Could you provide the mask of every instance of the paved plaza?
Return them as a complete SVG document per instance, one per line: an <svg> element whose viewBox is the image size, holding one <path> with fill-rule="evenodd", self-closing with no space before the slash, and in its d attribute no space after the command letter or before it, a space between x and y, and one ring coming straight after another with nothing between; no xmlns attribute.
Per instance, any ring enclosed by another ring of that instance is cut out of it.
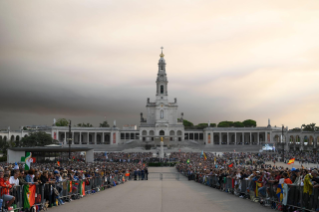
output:
<svg viewBox="0 0 319 212"><path fill-rule="evenodd" d="M263 207L256 203L251 202L226 193L192 181L188 181L186 177L182 176L176 180L177 173L175 168L164 168L149 168L150 178L148 181L131 181L122 185L117 186L111 189L94 194L70 203L66 203L63 207L55 207L48 210L51 212L66 211L70 212L91 211L99 211L104 210L110 212L122 212L126 211L135 212L147 211L158 212L177 212L212 211L216 212L227 211L237 212L248 211L270 211L271 209ZM159 180L160 173L163 173L163 180Z"/></svg>

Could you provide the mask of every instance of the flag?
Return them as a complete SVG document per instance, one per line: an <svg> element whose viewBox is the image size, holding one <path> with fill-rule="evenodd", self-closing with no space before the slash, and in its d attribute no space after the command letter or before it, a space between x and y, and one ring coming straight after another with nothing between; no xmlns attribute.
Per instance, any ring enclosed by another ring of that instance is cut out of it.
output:
<svg viewBox="0 0 319 212"><path fill-rule="evenodd" d="M296 158L292 158L292 160L291 158L287 164L290 165L290 164L294 163L295 159Z"/></svg>
<svg viewBox="0 0 319 212"><path fill-rule="evenodd" d="M57 160L57 165L60 166L60 162L58 161Z"/></svg>
<svg viewBox="0 0 319 212"><path fill-rule="evenodd" d="M35 163L36 159L32 157L32 153L30 152L26 152L26 156L25 157L21 157L21 162L25 162L24 170L30 170L31 164L31 163Z"/></svg>
<svg viewBox="0 0 319 212"><path fill-rule="evenodd" d="M186 163L189 164L190 163L190 159L187 159Z"/></svg>
<svg viewBox="0 0 319 212"><path fill-rule="evenodd" d="M85 182L81 181L80 184L81 185L79 189L80 196L81 195L85 196Z"/></svg>
<svg viewBox="0 0 319 212"><path fill-rule="evenodd" d="M23 189L24 203L24 209L29 208L34 205L35 201L35 197L36 185L32 184L34 185L30 185L26 184L28 185L24 185Z"/></svg>
<svg viewBox="0 0 319 212"><path fill-rule="evenodd" d="M206 154L203 152L204 160L207 160Z"/></svg>
<svg viewBox="0 0 319 212"><path fill-rule="evenodd" d="M68 181L67 185L68 187L68 192L72 192L72 181Z"/></svg>
<svg viewBox="0 0 319 212"><path fill-rule="evenodd" d="M141 165L141 161L140 160L138 164Z"/></svg>
<svg viewBox="0 0 319 212"><path fill-rule="evenodd" d="M231 163L231 164L227 166L230 168L232 168L234 164L235 163Z"/></svg>
<svg viewBox="0 0 319 212"><path fill-rule="evenodd" d="M203 154L203 149L200 156L200 158L202 158L204 153Z"/></svg>
<svg viewBox="0 0 319 212"><path fill-rule="evenodd" d="M107 152L104 153L105 159L108 159Z"/></svg>
<svg viewBox="0 0 319 212"><path fill-rule="evenodd" d="M255 192L257 198L258 196L258 188L262 187L262 183L256 182L256 191Z"/></svg>
<svg viewBox="0 0 319 212"><path fill-rule="evenodd" d="M277 196L280 201L281 202L283 198L283 191L282 184L278 184L277 190L276 193Z"/></svg>

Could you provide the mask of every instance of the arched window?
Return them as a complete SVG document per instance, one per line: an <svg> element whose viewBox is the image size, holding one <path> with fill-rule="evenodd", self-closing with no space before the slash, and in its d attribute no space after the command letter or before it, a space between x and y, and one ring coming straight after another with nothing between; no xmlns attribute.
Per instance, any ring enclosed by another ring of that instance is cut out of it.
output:
<svg viewBox="0 0 319 212"><path fill-rule="evenodd" d="M164 111L162 109L160 112L160 119L164 119Z"/></svg>
<svg viewBox="0 0 319 212"><path fill-rule="evenodd" d="M165 135L165 133L162 129L159 133L159 135L162 135L160 136Z"/></svg>
<svg viewBox="0 0 319 212"><path fill-rule="evenodd" d="M164 94L164 86L162 84L160 87L160 93L163 94Z"/></svg>

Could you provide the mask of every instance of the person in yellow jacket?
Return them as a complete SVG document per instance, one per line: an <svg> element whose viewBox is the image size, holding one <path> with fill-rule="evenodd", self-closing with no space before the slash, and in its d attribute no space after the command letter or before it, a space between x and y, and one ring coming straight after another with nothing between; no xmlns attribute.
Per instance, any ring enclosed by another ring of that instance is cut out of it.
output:
<svg viewBox="0 0 319 212"><path fill-rule="evenodd" d="M312 174L311 176L308 172L308 175L307 173L304 179L304 184L303 193L309 193L310 196L312 194L313 186L311 182L312 176Z"/></svg>

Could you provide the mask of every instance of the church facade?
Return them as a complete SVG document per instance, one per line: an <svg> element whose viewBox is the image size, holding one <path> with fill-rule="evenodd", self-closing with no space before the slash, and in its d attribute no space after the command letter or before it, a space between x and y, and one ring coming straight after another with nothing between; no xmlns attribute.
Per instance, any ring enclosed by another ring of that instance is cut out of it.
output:
<svg viewBox="0 0 319 212"><path fill-rule="evenodd" d="M166 64L163 52L161 52L160 57L158 64L158 70L156 82L156 94L155 101L151 103L150 98L147 99L146 110L147 108L146 118L143 117L143 113L141 113L140 126L139 128L140 138L141 141L154 141L159 140L160 137L167 138L163 140L178 141L182 141L184 133L183 118L183 114L178 115L178 107L177 98L175 98L173 102L170 102L168 96L168 81L166 71Z"/></svg>
<svg viewBox="0 0 319 212"><path fill-rule="evenodd" d="M223 146L232 149L239 147L246 149L252 147L260 148L266 144L282 148L293 150L304 150L311 151L318 148L319 144L319 132L292 131L281 127L272 127L268 119L268 126L262 127L244 127L238 128L232 127L228 128L212 127L208 127L204 129L185 129L183 125L183 118L184 114L178 111L178 102L176 97L172 102L169 97L168 81L165 58L162 50L157 66L156 91L154 102L147 98L146 105L146 114L140 113L140 123L138 128L118 128L115 121L112 127L105 128L101 127L73 127L70 135L68 127L49 126L44 128L37 127L32 131L43 131L51 135L53 139L57 140L63 145L67 145L69 137L73 145L94 147L95 150L102 150L106 148L121 146L131 143L142 146L146 144L157 145L162 137L166 145L170 145L181 146L189 144L197 144L209 149L212 149ZM23 137L28 135L30 131L20 130L12 131L9 127L7 131L0 131L0 138L9 141L18 141Z"/></svg>

